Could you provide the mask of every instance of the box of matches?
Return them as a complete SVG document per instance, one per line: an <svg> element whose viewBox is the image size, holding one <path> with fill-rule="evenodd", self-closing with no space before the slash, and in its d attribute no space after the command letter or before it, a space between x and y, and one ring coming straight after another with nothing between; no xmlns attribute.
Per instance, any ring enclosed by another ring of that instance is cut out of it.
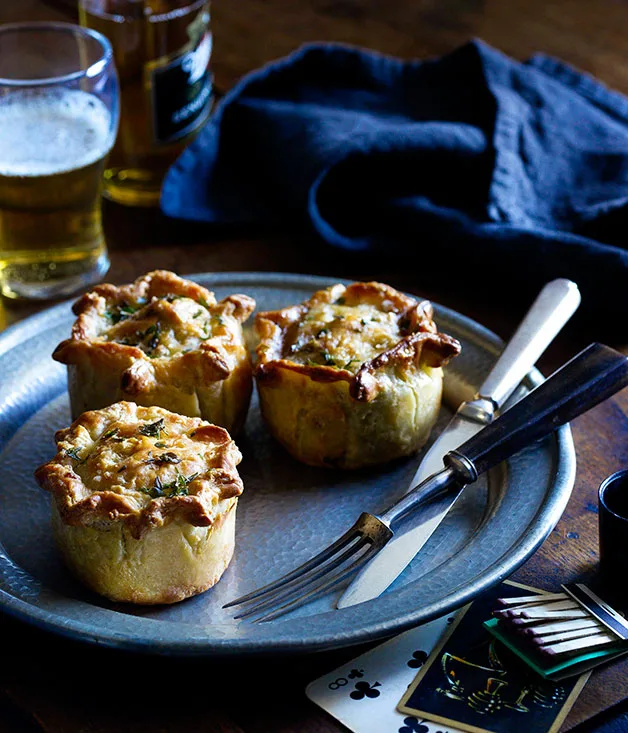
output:
<svg viewBox="0 0 628 733"><path fill-rule="evenodd" d="M628 622L614 609L604 602L584 584L562 585L564 592L541 595L534 595L497 599L498 607L493 612L494 618L483 623L486 629L545 679L558 680L581 673L628 652Z"/></svg>

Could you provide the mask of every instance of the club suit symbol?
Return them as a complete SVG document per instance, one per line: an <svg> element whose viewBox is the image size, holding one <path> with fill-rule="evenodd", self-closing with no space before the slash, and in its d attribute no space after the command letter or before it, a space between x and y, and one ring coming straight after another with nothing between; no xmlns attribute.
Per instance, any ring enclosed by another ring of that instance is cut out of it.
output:
<svg viewBox="0 0 628 733"><path fill-rule="evenodd" d="M421 650L413 651L412 658L407 662L407 666L411 668L416 669L420 668L425 662L428 656L426 652Z"/></svg>
<svg viewBox="0 0 628 733"><path fill-rule="evenodd" d="M355 700L360 700L366 698L375 698L380 695L380 691L376 688L382 685L378 682L371 684L365 681L361 681L356 683L354 691L350 692L350 697Z"/></svg>
<svg viewBox="0 0 628 733"><path fill-rule="evenodd" d="M406 717L403 722L405 724L399 728L398 733L429 733L429 728L414 717Z"/></svg>

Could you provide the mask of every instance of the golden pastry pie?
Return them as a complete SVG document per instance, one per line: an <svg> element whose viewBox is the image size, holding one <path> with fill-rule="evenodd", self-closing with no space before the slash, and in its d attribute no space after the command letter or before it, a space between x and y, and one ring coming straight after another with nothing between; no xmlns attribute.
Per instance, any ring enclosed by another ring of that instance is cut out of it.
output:
<svg viewBox="0 0 628 733"><path fill-rule="evenodd" d="M52 494L52 518L55 540L68 566L88 587L112 600L145 604L172 603L207 590L218 581L233 555L236 506L243 487L236 468L242 456L226 430L197 418L183 417L158 407L145 407L122 401L106 408L85 413L68 428L56 432L58 454L51 461L38 468L35 475L40 486Z"/></svg>
<svg viewBox="0 0 628 733"><path fill-rule="evenodd" d="M413 299L384 284L372 282L335 286L316 292L307 302L280 310L258 314L255 327L261 340L257 349L258 363L255 373L263 417L274 436L298 459L312 465L352 468L385 462L414 452L426 442L440 409L444 364L461 351L459 341L436 330L431 303Z"/></svg>
<svg viewBox="0 0 628 733"><path fill-rule="evenodd" d="M252 389L252 371L249 354L244 342L242 324L255 308L254 299L242 294L232 295L218 302L212 292L197 284L183 279L168 271L154 271L125 286L99 285L79 299L72 308L78 317L73 326L71 338L60 342L52 357L68 366L68 383L73 419L87 410L98 409L123 399L146 405L157 405L188 416L197 416L226 428L235 434L244 422Z"/></svg>

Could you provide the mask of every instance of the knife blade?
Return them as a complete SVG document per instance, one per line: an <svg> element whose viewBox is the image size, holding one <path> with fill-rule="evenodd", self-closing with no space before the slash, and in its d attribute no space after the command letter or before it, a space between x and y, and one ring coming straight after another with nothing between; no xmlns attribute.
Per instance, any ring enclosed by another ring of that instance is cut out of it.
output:
<svg viewBox="0 0 628 733"><path fill-rule="evenodd" d="M407 491L443 468L443 455L460 446L495 418L498 412L580 304L580 293L575 283L561 278L548 283L539 294L511 339L480 388L474 400L462 403L450 422L424 456ZM337 602L337 608L344 608L375 598L385 591L403 571L431 536L467 487L463 485L460 489L422 508L418 513L414 526L405 532L396 533L388 543L358 574Z"/></svg>

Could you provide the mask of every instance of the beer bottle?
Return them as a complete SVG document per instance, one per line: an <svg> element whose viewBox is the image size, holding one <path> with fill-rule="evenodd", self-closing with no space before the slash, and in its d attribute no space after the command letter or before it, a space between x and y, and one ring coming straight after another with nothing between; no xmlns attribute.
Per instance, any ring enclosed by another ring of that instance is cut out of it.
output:
<svg viewBox="0 0 628 733"><path fill-rule="evenodd" d="M118 137L109 157L104 176L104 195L122 204L151 206L158 205L161 185L165 172L198 132L210 113L212 101L212 80L210 66L212 43L209 0L79 0L79 11L81 24L99 31L109 38L112 44L120 81L121 113Z"/></svg>

